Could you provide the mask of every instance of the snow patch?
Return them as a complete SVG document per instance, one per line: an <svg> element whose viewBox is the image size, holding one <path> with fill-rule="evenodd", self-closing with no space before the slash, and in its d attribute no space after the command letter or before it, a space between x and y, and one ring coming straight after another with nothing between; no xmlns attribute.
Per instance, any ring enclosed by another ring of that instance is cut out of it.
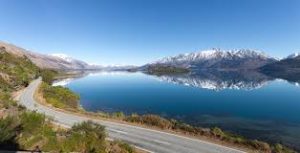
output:
<svg viewBox="0 0 300 153"><path fill-rule="evenodd" d="M299 52L295 52L297 53L294 53L286 57L286 59L290 59L298 57L300 54Z"/></svg>
<svg viewBox="0 0 300 153"><path fill-rule="evenodd" d="M191 62L199 60L206 60L220 58L230 58L234 57L245 58L254 58L259 57L265 59L271 58L271 57L260 51L251 50L247 49L231 50L223 50L214 48L210 50L206 50L198 52L181 54L176 56L172 56L163 58L155 62L151 63L152 64L160 64L176 62Z"/></svg>
<svg viewBox="0 0 300 153"><path fill-rule="evenodd" d="M65 54L60 53L56 53L54 54L50 54L50 56L56 57L64 60L68 62L72 62L73 60L73 58Z"/></svg>

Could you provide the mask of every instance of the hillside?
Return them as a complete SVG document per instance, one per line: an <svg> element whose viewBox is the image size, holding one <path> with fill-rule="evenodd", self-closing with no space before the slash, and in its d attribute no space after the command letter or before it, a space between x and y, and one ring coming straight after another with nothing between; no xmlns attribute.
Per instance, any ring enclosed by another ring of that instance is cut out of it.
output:
<svg viewBox="0 0 300 153"><path fill-rule="evenodd" d="M37 77L37 76L40 72L40 69L35 65L25 56L15 56L7 52L7 49L4 47L0 47L0 70L1 90L5 91L9 91L15 89L17 89L23 86L27 86L30 81Z"/></svg>
<svg viewBox="0 0 300 153"><path fill-rule="evenodd" d="M55 54L53 55L46 55L33 52L27 50L20 47L18 47L12 44L5 43L0 41L0 47L5 48L7 52L17 56L19 57L23 57L25 56L29 59L36 65L41 68L48 69L67 70L73 70L94 69L98 69L102 68L100 66L90 65L80 60L74 59L70 57L63 56Z"/></svg>

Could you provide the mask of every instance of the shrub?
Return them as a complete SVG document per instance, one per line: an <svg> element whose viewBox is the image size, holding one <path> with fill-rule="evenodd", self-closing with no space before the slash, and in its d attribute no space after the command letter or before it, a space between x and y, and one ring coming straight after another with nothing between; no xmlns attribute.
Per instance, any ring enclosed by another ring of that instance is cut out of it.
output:
<svg viewBox="0 0 300 153"><path fill-rule="evenodd" d="M9 93L8 92L4 92L0 91L0 108L4 107L5 108L7 109L10 108L17 106L17 103L13 100L12 99Z"/></svg>
<svg viewBox="0 0 300 153"><path fill-rule="evenodd" d="M17 117L8 117L4 118L1 118L0 121L0 148L3 150L13 150L11 151L19 150L19 146L16 140L16 137L19 131L19 121Z"/></svg>
<svg viewBox="0 0 300 153"><path fill-rule="evenodd" d="M20 127L21 127L20 133L17 138L21 148L26 149L35 147L36 144L40 144L42 149L49 151L50 150L54 150L58 148L49 145L57 142L56 140L56 136L55 132L52 128L51 123L46 119L45 115L36 112L32 112L28 111L23 113L20 116L21 123Z"/></svg>
<svg viewBox="0 0 300 153"><path fill-rule="evenodd" d="M39 72L39 73L42 78L44 82L50 85L51 85L55 77L58 73L57 71L48 69L41 69Z"/></svg>
<svg viewBox="0 0 300 153"><path fill-rule="evenodd" d="M8 75L10 79L10 80L14 80L9 83L10 87L17 88L19 88L21 86L27 86L30 81L31 80L35 78L38 74L39 68L35 65L26 57L20 57L7 53L5 47L3 48L2 46L0 54L0 69L2 73Z"/></svg>
<svg viewBox="0 0 300 153"><path fill-rule="evenodd" d="M7 81L2 78L2 76L0 76L0 89L3 91L10 91L11 90L11 86L10 85Z"/></svg>
<svg viewBox="0 0 300 153"><path fill-rule="evenodd" d="M258 150L259 150L266 152L270 152L271 153L272 151L270 145L264 142L256 140L251 140L253 141L250 141L249 145Z"/></svg>
<svg viewBox="0 0 300 153"><path fill-rule="evenodd" d="M225 134L220 128L215 127L211 129L211 134L212 132L213 136L220 138L222 138L226 135Z"/></svg>
<svg viewBox="0 0 300 153"><path fill-rule="evenodd" d="M0 144L8 141L14 141L14 139L16 135L18 126L19 126L19 120L15 117L7 117L5 118L1 118L0 121Z"/></svg>
<svg viewBox="0 0 300 153"><path fill-rule="evenodd" d="M280 144L275 144L273 148L274 152L277 153L296 153L296 152Z"/></svg>
<svg viewBox="0 0 300 153"><path fill-rule="evenodd" d="M112 113L112 115L113 118L124 119L125 117L125 116L123 112L116 112Z"/></svg>
<svg viewBox="0 0 300 153"><path fill-rule="evenodd" d="M32 135L36 134L40 132L41 132L42 126L46 123L45 119L45 115L35 112L24 112L21 116L21 122L22 130L25 134Z"/></svg>
<svg viewBox="0 0 300 153"><path fill-rule="evenodd" d="M111 146L108 151L108 153L132 153L136 152L135 149L126 143L122 142L117 140L118 141L114 141L110 143L110 147Z"/></svg>
<svg viewBox="0 0 300 153"><path fill-rule="evenodd" d="M88 121L73 126L69 132L69 135L63 145L63 152L69 152L73 151L80 152L98 152L100 153L105 152L106 149L105 136L106 138L105 127L95 123Z"/></svg>
<svg viewBox="0 0 300 153"><path fill-rule="evenodd" d="M146 124L146 125L158 127L164 129L170 129L172 127L172 123L168 120L156 115L144 115L140 116L136 114L133 114L133 115L126 117L125 120L126 121L137 123Z"/></svg>
<svg viewBox="0 0 300 153"><path fill-rule="evenodd" d="M79 96L73 92L69 89L61 86L56 86L56 87L48 85L49 84L43 83L41 86L40 90L43 94L43 96L45 99L47 103L51 104L55 107L59 108L63 108L78 109L79 107Z"/></svg>
<svg viewBox="0 0 300 153"><path fill-rule="evenodd" d="M96 111L98 112L94 114L96 115L104 118L109 118L110 116L110 114L105 112L100 111Z"/></svg>

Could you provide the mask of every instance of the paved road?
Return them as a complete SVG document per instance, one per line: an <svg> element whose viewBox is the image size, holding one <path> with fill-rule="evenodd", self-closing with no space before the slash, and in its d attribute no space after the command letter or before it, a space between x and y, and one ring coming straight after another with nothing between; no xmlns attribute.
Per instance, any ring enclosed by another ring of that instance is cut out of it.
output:
<svg viewBox="0 0 300 153"><path fill-rule="evenodd" d="M242 151L207 142L201 140L193 139L185 137L163 132L129 125L106 121L98 120L93 120L93 121L105 126L108 132L110 138L115 139L119 139L134 145L139 148L143 149L148 152L155 153L242 153ZM50 108L37 103L33 97L34 93L38 87L41 82L40 78L31 83L24 91L20 96L20 103L26 107L31 110L35 110L46 115L51 117L58 123L65 126L69 127L76 123L88 120L92 120L81 116L65 113L60 111L54 110Z"/></svg>

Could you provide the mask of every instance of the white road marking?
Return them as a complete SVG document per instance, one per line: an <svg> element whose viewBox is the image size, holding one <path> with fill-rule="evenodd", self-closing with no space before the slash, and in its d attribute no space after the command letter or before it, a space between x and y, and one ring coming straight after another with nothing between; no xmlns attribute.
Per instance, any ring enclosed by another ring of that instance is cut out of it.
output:
<svg viewBox="0 0 300 153"><path fill-rule="evenodd" d="M128 134L128 133L123 131L112 129L107 129L110 131L124 134Z"/></svg>
<svg viewBox="0 0 300 153"><path fill-rule="evenodd" d="M160 144L171 145L170 143L163 141L157 140L153 139L155 140L150 140L156 142Z"/></svg>

